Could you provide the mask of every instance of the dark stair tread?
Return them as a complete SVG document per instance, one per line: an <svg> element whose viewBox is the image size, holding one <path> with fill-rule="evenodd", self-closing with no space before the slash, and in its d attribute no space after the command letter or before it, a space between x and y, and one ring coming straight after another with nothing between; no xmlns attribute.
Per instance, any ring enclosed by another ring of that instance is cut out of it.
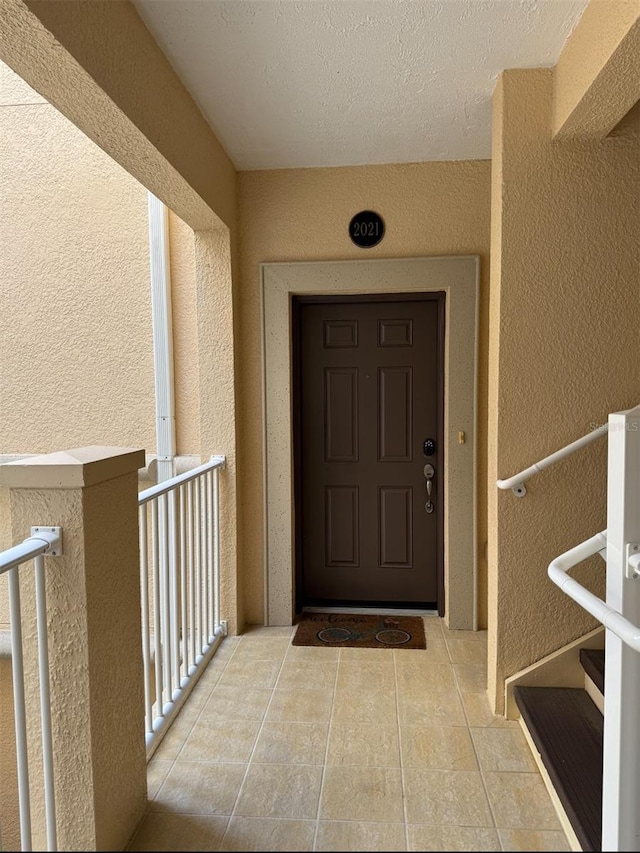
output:
<svg viewBox="0 0 640 853"><path fill-rule="evenodd" d="M514 698L575 833L584 851L601 851L602 810L603 717L585 690L578 688L516 687L514 689Z"/></svg>
<svg viewBox="0 0 640 853"><path fill-rule="evenodd" d="M604 695L604 680L605 658L605 653L604 649L581 649L579 655L581 663L586 673L591 679L602 694Z"/></svg>

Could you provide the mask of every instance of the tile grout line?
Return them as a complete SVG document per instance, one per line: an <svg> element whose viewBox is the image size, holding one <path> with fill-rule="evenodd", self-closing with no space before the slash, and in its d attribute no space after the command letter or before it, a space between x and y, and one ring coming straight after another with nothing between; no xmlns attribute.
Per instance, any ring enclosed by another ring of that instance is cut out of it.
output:
<svg viewBox="0 0 640 853"><path fill-rule="evenodd" d="M222 672L210 690L209 695L196 715L177 752L173 759L171 759L171 766L167 772L153 799L155 800L160 793L176 762L179 758L187 741L200 720L205 707L212 693L233 657L240 642L234 644L235 647L222 667ZM187 709L188 705L185 704L173 721L165 734L165 738L169 733L173 725L179 722L181 713ZM199 680L206 676L208 667L215 661L216 654L215 652L206 668ZM162 748L162 744L160 744L153 758L162 758L158 754ZM149 762L147 765L147 776L148 774ZM197 689L197 684L193 690Z"/></svg>
<svg viewBox="0 0 640 853"><path fill-rule="evenodd" d="M402 738L400 722L399 695L397 672L397 665L396 650L393 650L394 682L396 711L396 721L398 736L399 764L400 768L401 792L404 823L405 849L409 851L409 840L407 810L407 803L405 786L403 757L402 748Z"/></svg>
<svg viewBox="0 0 640 853"><path fill-rule="evenodd" d="M174 768L177 761L188 739L201 717L205 707L212 693L219 681L236 651L240 643L232 643L235 647L230 654L228 660L223 664L221 674L211 688L209 695L198 712L175 757L171 759L163 759L169 760L171 764L157 790L153 798L147 800L144 817L140 822L130 842L133 843L148 816L154 813L150 807L151 803L159 797L170 774ZM163 760L158 753L161 748L160 744L158 749L152 759L157 758ZM207 668L215 661L217 652L212 657ZM180 714L172 721L172 725L178 722L180 718ZM148 780L150 762L148 762L146 771ZM206 668L201 677L206 677ZM186 704L181 711L186 710ZM223 644L218 648L222 649Z"/></svg>
<svg viewBox="0 0 640 853"><path fill-rule="evenodd" d="M450 659L457 691L466 723L466 728L476 761L482 786L493 824L492 828L495 832L500 850L503 850L502 844L498 830L493 806L489 796L483 769L479 758L474 739L471 732L471 728L467 711L454 662L452 658L448 643L445 635L445 642L448 654Z"/></svg>
<svg viewBox="0 0 640 853"><path fill-rule="evenodd" d="M312 846L312 850L315 852L318 838L320 819L321 805L325 779L328 764L329 748L333 718L334 714L336 693L342 655L342 649L339 648L333 688L331 706L327 730L327 741L325 749L325 756L322 768L321 780L318 798L318 802L316 816L316 824Z"/></svg>
<svg viewBox="0 0 640 853"><path fill-rule="evenodd" d="M268 711L272 703L276 686L286 659L286 650L279 666L274 684L271 688L271 695L266 707L250 754L247 763L245 772L232 806L226 828L217 850L223 850L225 840L231 824L232 819L236 816L235 812L244 788L254 754L267 717ZM291 642L291 638L289 638L289 645Z"/></svg>

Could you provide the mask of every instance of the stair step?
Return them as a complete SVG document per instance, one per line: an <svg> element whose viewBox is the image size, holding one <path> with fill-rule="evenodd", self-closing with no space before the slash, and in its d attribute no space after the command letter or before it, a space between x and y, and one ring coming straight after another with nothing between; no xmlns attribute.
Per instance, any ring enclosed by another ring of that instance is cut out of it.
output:
<svg viewBox="0 0 640 853"><path fill-rule="evenodd" d="M581 649L579 655L581 663L586 673L591 679L601 693L604 695L604 680L605 658L605 653L604 649Z"/></svg>
<svg viewBox="0 0 640 853"><path fill-rule="evenodd" d="M602 808L603 717L585 691L579 688L516 687L514 689L514 697L523 719L536 746L565 812L584 851L601 851Z"/></svg>

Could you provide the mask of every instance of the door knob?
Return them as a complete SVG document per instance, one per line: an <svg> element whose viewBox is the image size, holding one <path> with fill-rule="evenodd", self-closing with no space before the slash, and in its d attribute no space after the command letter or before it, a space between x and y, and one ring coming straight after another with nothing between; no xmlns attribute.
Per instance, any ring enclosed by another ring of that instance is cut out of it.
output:
<svg viewBox="0 0 640 853"><path fill-rule="evenodd" d="M435 468L430 462L424 465L423 474L424 472L426 490L428 499L425 505L426 512L430 514L434 511L434 505L431 499L433 484L433 480L435 473Z"/></svg>

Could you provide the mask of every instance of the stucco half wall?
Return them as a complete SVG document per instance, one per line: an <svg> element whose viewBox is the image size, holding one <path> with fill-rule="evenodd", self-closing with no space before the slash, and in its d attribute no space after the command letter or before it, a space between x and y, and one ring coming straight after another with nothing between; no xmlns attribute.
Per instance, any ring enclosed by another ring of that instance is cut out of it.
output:
<svg viewBox="0 0 640 853"><path fill-rule="evenodd" d="M476 408L479 276L479 257L463 257L278 264L263 264L262 281L264 358L266 523L265 622L270 625L292 624L295 615L294 600L293 490L291 296L295 294L373 294L442 291L446 293L444 413L444 539L445 619L450 628L473 629L477 626L476 488ZM458 431L466 432L467 442L458 444Z"/></svg>

